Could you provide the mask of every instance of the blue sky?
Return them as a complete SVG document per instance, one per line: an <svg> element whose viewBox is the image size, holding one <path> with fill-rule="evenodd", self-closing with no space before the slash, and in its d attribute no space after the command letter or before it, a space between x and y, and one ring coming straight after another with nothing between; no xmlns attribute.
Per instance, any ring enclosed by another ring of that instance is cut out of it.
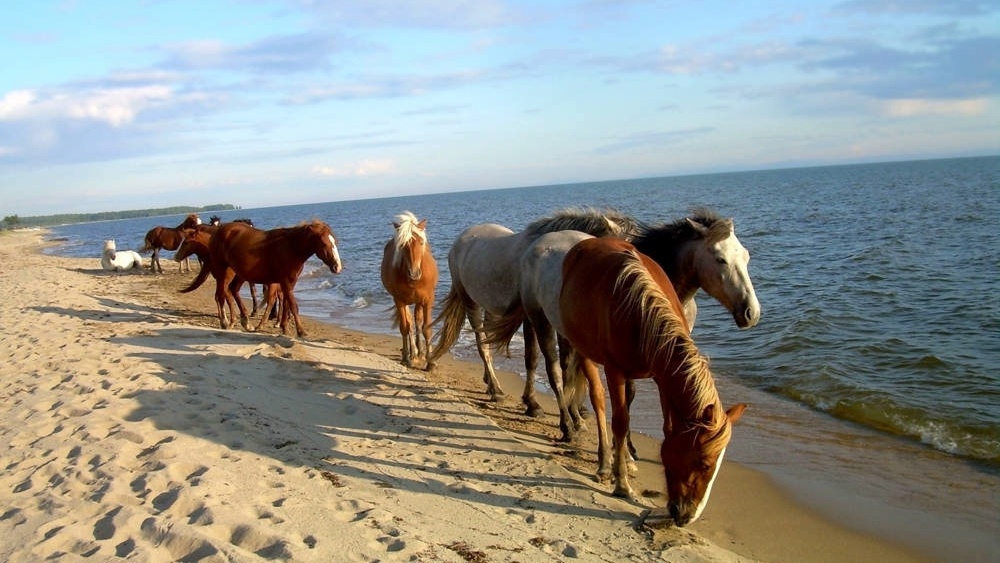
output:
<svg viewBox="0 0 1000 563"><path fill-rule="evenodd" d="M255 207L413 194L708 172L1000 153L1000 2L875 0L726 2L450 0L144 0L63 1L12 2L0 23L0 216L25 216L218 203Z"/></svg>

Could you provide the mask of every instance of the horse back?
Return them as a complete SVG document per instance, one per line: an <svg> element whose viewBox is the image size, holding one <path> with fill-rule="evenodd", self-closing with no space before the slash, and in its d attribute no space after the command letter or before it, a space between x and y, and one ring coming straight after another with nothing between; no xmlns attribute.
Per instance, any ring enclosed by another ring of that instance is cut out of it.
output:
<svg viewBox="0 0 1000 563"><path fill-rule="evenodd" d="M634 275L621 276L638 263L650 276L668 300L678 319L683 319L683 310L668 277L653 260L638 252L633 245L620 239L608 238L590 238L582 241L569 250L563 262L563 281L559 299L560 314L565 336L581 354L602 365L612 365L635 374L648 372L651 367L638 349L643 333L651 328L645 326L642 317L635 308L622 306L628 299L630 290L637 279Z"/></svg>
<svg viewBox="0 0 1000 563"><path fill-rule="evenodd" d="M518 299L518 280L517 263L525 245L519 236L509 229L498 224L488 223L469 227L457 237L448 254L448 261L453 287L458 287L471 300L494 313L502 314Z"/></svg>
<svg viewBox="0 0 1000 563"><path fill-rule="evenodd" d="M209 247L213 270L222 274L226 268L231 269L245 281L253 283L294 283L301 271L306 261L313 252L312 247L304 244L300 237L295 236L300 228L281 228L264 231L240 222L230 222L220 226L210 240Z"/></svg>

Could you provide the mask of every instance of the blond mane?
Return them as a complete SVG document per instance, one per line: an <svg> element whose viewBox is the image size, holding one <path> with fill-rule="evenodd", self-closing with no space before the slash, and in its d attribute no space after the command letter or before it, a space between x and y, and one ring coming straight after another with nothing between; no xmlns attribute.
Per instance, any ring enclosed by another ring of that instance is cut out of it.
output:
<svg viewBox="0 0 1000 563"><path fill-rule="evenodd" d="M412 212L406 211L396 216L395 224L397 225L394 236L394 241L395 251L393 257L393 261L394 265L398 265L402 258L402 254L401 250L407 246L415 237L425 242L427 241L427 236L425 231L419 227L419 220Z"/></svg>
<svg viewBox="0 0 1000 563"><path fill-rule="evenodd" d="M687 398L682 415L689 422L697 421L708 406L717 405L711 423L695 423L706 432L714 432L705 445L706 449L721 451L729 441L731 429L717 392L709 366L709 360L700 353L687 331L685 320L677 315L669 299L634 252L627 252L628 258L616 281L615 290L625 292L625 297L620 306L623 311L633 310L638 312L642 329L638 346L642 356L648 358L651 365L666 366L671 358L677 354L683 356L682 367L673 373L663 373L667 377L683 377L683 388Z"/></svg>

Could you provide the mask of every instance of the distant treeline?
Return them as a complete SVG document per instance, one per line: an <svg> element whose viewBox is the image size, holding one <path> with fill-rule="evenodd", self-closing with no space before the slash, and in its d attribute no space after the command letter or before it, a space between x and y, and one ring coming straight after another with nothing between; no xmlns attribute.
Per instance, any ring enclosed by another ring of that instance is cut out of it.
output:
<svg viewBox="0 0 1000 563"><path fill-rule="evenodd" d="M2 225L3 228L39 227L88 222L102 221L193 213L205 213L238 209L241 207L230 204L215 204L201 207L179 206L163 208L75 214L63 214L43 216L20 217L16 215L4 217Z"/></svg>

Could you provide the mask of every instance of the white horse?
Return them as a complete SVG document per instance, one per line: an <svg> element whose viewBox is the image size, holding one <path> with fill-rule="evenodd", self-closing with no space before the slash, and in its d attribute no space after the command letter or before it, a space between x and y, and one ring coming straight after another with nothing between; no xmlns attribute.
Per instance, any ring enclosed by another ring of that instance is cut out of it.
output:
<svg viewBox="0 0 1000 563"><path fill-rule="evenodd" d="M103 269L109 271L124 271L134 269L138 269L142 267L142 258L137 252L129 250L117 251L115 241L113 240L105 240L101 263Z"/></svg>

